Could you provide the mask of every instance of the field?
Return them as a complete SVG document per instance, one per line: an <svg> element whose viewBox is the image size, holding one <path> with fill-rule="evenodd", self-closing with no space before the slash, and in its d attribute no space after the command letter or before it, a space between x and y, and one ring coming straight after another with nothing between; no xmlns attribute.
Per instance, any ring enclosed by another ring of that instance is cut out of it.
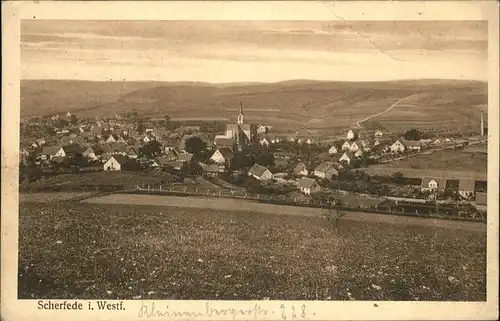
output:
<svg viewBox="0 0 500 321"><path fill-rule="evenodd" d="M382 165L374 165L366 168L358 169L365 172L370 175L377 176L389 176L397 172L401 172L405 177L414 178L431 177L451 179L466 179L483 180L487 180L487 173L483 172L456 170L425 169L421 169L409 168L395 164L386 164Z"/></svg>
<svg viewBox="0 0 500 321"><path fill-rule="evenodd" d="M60 192L38 193L19 193L19 202L47 202L62 201L69 200L73 198L84 197L92 195L92 192Z"/></svg>
<svg viewBox="0 0 500 321"><path fill-rule="evenodd" d="M49 204L21 203L19 219L19 269L18 298L157 299L209 299L234 300L247 299L340 300L485 300L486 233L466 230L457 233L453 230L435 227L423 227L375 222L342 221L338 230L332 229L323 218L248 213L243 211L239 213L206 209L77 203L59 203Z"/></svg>
<svg viewBox="0 0 500 321"><path fill-rule="evenodd" d="M129 188L133 188L137 185L148 184L155 184L159 185L163 182L171 182L174 178L173 176L165 173L151 171L148 175L141 175L137 172L129 172L125 171L109 172L99 171L101 172L94 172L74 174L62 174L49 178L32 182L23 182L20 186L20 191L25 192L46 191L70 189L74 191L88 189L95 191L94 187L102 190L106 187L118 189Z"/></svg>
<svg viewBox="0 0 500 321"><path fill-rule="evenodd" d="M393 164L387 166L396 166L400 168L419 169L428 170L426 169L446 171L450 169L454 171L464 171L482 173L486 175L487 169L487 154L479 153L471 153L460 151L443 150L441 151L437 151L431 154L423 154L403 160L397 161Z"/></svg>
<svg viewBox="0 0 500 321"><path fill-rule="evenodd" d="M82 116L112 116L119 112L135 109L142 115L162 117L166 114L174 118L230 118L233 122L237 114L227 110L238 108L241 101L246 109L245 116L247 122L273 125L279 131L309 130L319 135L328 135L353 126L356 122L385 110L399 99L406 98L405 103L374 119L391 130L404 130L410 127L427 128L434 127L456 130L477 130L479 126L479 109L486 111L487 95L487 84L479 82L439 80L376 82L329 82L295 81L265 84L213 85L202 83L115 82L105 82L23 80L21 88L21 117L26 117L46 115L51 113L72 111Z"/></svg>

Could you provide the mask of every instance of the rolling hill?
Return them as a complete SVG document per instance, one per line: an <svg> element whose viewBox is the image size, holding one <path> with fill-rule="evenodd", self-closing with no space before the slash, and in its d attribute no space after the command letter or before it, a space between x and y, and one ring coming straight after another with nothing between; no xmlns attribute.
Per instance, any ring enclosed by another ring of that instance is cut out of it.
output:
<svg viewBox="0 0 500 321"><path fill-rule="evenodd" d="M210 118L221 117L235 118L240 102L244 104L246 121L254 123L263 123L274 126L279 130L306 134L327 135L352 126L357 122L375 114L380 114L369 121L376 121L391 130L401 130L412 127L478 131L481 109L486 112L487 100L487 84L483 82L452 80L408 80L384 82L332 82L297 80L274 83L247 83L215 84L191 82L176 83L160 82L103 82L60 80L23 80L21 84L21 118L71 111L83 116L95 115L110 116L118 112L135 109L142 115L158 116ZM403 102L385 112L391 105L404 98Z"/></svg>

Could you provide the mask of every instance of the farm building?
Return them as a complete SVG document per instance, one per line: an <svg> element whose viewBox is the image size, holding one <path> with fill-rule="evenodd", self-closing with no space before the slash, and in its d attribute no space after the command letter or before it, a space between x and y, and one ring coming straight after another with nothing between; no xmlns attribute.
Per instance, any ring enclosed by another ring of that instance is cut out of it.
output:
<svg viewBox="0 0 500 321"><path fill-rule="evenodd" d="M434 192L440 190L444 190L446 186L446 180L441 178L437 178L425 177L422 180L421 187L421 191L425 191Z"/></svg>
<svg viewBox="0 0 500 321"><path fill-rule="evenodd" d="M248 172L248 175L258 180L262 181L271 180L273 176L271 172L267 168L263 166L258 164L254 164L250 169Z"/></svg>
<svg viewBox="0 0 500 321"><path fill-rule="evenodd" d="M328 151L328 152L330 155L337 154L338 150L336 146L333 145Z"/></svg>
<svg viewBox="0 0 500 321"><path fill-rule="evenodd" d="M396 140L390 147L390 151L393 153L401 153L405 151L405 147L403 143L399 140Z"/></svg>
<svg viewBox="0 0 500 321"><path fill-rule="evenodd" d="M62 147L56 146L46 146L48 147L43 147L41 155L42 157L42 159L51 159L54 157L65 157L66 155L66 153Z"/></svg>
<svg viewBox="0 0 500 321"><path fill-rule="evenodd" d="M349 141L345 141L343 145L342 146L342 150L349 150L351 145Z"/></svg>
<svg viewBox="0 0 500 321"><path fill-rule="evenodd" d="M420 151L422 147L421 143L417 141L404 141L403 143L405 147L407 150Z"/></svg>
<svg viewBox="0 0 500 321"><path fill-rule="evenodd" d="M356 137L357 136L355 132L351 129L347 132L346 138L349 140L354 140Z"/></svg>
<svg viewBox="0 0 500 321"><path fill-rule="evenodd" d="M127 161L126 157L122 155L116 155L112 156L104 163L103 168L104 171L121 171L123 166Z"/></svg>
<svg viewBox="0 0 500 321"><path fill-rule="evenodd" d="M338 172L332 164L328 162L324 162L315 168L314 172L314 176L324 179L330 179L334 176L338 176Z"/></svg>
<svg viewBox="0 0 500 321"><path fill-rule="evenodd" d="M309 172L308 171L307 166L303 163L301 162L297 164L294 169L293 172L295 175L306 176L307 176Z"/></svg>
<svg viewBox="0 0 500 321"><path fill-rule="evenodd" d="M298 188L300 192L304 193L306 195L310 195L313 193L320 191L320 187L317 182L313 179L305 177L302 177L297 183L297 188Z"/></svg>
<svg viewBox="0 0 500 321"><path fill-rule="evenodd" d="M458 189L459 195L466 199L472 198L474 196L475 186L475 181L471 179L460 179L459 181L459 185Z"/></svg>
<svg viewBox="0 0 500 321"><path fill-rule="evenodd" d="M89 147L83 152L83 156L87 158L92 160L96 160L98 158L93 148L92 147Z"/></svg>
<svg viewBox="0 0 500 321"><path fill-rule="evenodd" d="M230 166L231 162L234 157L234 153L228 148L218 148L210 158L211 161L219 165Z"/></svg>
<svg viewBox="0 0 500 321"><path fill-rule="evenodd" d="M348 151L347 151L339 158L339 162L344 162L348 164L352 163L351 162L354 158L354 154L352 152Z"/></svg>
<svg viewBox="0 0 500 321"><path fill-rule="evenodd" d="M360 149L357 143L355 142L354 142L350 145L349 150L354 153L358 151Z"/></svg>

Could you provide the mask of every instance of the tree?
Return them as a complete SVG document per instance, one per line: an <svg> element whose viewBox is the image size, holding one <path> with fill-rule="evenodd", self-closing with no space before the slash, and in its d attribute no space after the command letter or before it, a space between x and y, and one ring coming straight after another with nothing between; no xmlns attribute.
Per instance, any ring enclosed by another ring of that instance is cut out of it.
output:
<svg viewBox="0 0 500 321"><path fill-rule="evenodd" d="M203 141L200 137L194 136L192 136L185 141L186 151L193 154L196 159L202 159L202 157L206 152L207 145L205 141Z"/></svg>
<svg viewBox="0 0 500 321"><path fill-rule="evenodd" d="M139 148L139 156L142 157L153 158L157 156L161 153L161 146L159 142L155 140L152 140L147 143L143 146Z"/></svg>
<svg viewBox="0 0 500 321"><path fill-rule="evenodd" d="M139 134L143 134L144 132L144 128L143 121L141 119L137 119L135 125L136 125L136 129Z"/></svg>
<svg viewBox="0 0 500 321"><path fill-rule="evenodd" d="M255 158L255 162L263 166L273 166L274 164L274 155L271 153L267 151L259 151Z"/></svg>
<svg viewBox="0 0 500 321"><path fill-rule="evenodd" d="M421 133L416 129L410 129L405 132L404 137L406 140L413 141L417 141L421 139Z"/></svg>
<svg viewBox="0 0 500 321"><path fill-rule="evenodd" d="M70 122L72 125L76 125L78 121L78 119L76 115L72 114L70 117Z"/></svg>
<svg viewBox="0 0 500 321"><path fill-rule="evenodd" d="M240 170L251 166L254 160L253 160L251 156L245 153L240 152L236 152L238 153L235 153L233 158L231 162L231 169L234 170Z"/></svg>
<svg viewBox="0 0 500 321"><path fill-rule="evenodd" d="M392 175L393 180L397 183L403 183L405 178L402 172L398 171L393 174Z"/></svg>

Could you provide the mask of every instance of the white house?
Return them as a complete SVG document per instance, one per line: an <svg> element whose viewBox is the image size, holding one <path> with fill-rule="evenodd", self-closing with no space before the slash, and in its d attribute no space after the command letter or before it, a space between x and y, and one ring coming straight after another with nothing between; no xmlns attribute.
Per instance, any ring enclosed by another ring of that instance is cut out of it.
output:
<svg viewBox="0 0 500 321"><path fill-rule="evenodd" d="M363 151L361 150L359 150L355 152L354 155L355 157L359 157L363 155Z"/></svg>
<svg viewBox="0 0 500 321"><path fill-rule="evenodd" d="M248 175L251 176L256 179L262 181L271 180L273 177L272 173L265 167L261 165L257 164L254 164L250 169L248 172Z"/></svg>
<svg viewBox="0 0 500 321"><path fill-rule="evenodd" d="M423 179L422 177L421 187L421 191L428 191L433 192L439 190L444 190L444 189L446 185L446 181L447 180L428 177L424 177Z"/></svg>
<svg viewBox="0 0 500 321"><path fill-rule="evenodd" d="M474 196L475 186L475 181L470 179L460 179L458 189L459 195L466 199L470 199Z"/></svg>
<svg viewBox="0 0 500 321"><path fill-rule="evenodd" d="M416 141L407 141L403 142L404 145L407 150L420 151L422 146L420 142Z"/></svg>
<svg viewBox="0 0 500 321"><path fill-rule="evenodd" d="M374 146L376 146L380 145L380 141L379 140L375 140L374 142Z"/></svg>
<svg viewBox="0 0 500 321"><path fill-rule="evenodd" d="M354 157L353 153L349 151L347 151L339 158L339 162L344 162L348 164L350 164Z"/></svg>
<svg viewBox="0 0 500 321"><path fill-rule="evenodd" d="M259 125L257 128L257 133L259 134L263 134L267 132L267 127L263 125Z"/></svg>
<svg viewBox="0 0 500 321"><path fill-rule="evenodd" d="M328 151L328 152L330 155L337 154L338 150L337 150L336 146L333 145Z"/></svg>
<svg viewBox="0 0 500 321"><path fill-rule="evenodd" d="M377 138L382 138L383 136L383 132L379 130L375 131L374 137Z"/></svg>
<svg viewBox="0 0 500 321"><path fill-rule="evenodd" d="M313 193L320 191L320 187L318 183L313 179L305 177L302 177L297 183L298 190L306 195L310 195Z"/></svg>
<svg viewBox="0 0 500 321"><path fill-rule="evenodd" d="M112 143L117 142L117 141L114 135L109 135L109 137L104 141L107 143Z"/></svg>
<svg viewBox="0 0 500 321"><path fill-rule="evenodd" d="M218 165L230 166L230 164L234 156L233 152L228 148L221 148L216 150L210 158L211 161Z"/></svg>
<svg viewBox="0 0 500 321"><path fill-rule="evenodd" d="M351 128L347 133L346 138L349 140L353 140L355 137L356 136L354 131Z"/></svg>
<svg viewBox="0 0 500 321"><path fill-rule="evenodd" d="M324 179L331 179L333 175L334 176L338 176L338 172L332 164L327 162L323 162L315 168L314 172L314 176Z"/></svg>
<svg viewBox="0 0 500 321"><path fill-rule="evenodd" d="M87 158L92 160L96 160L98 158L93 149L94 148L89 147L84 151L82 155Z"/></svg>
<svg viewBox="0 0 500 321"><path fill-rule="evenodd" d="M51 159L54 157L64 157L67 155L62 147L54 146L46 146L48 147L43 147L42 152L42 158L45 159Z"/></svg>
<svg viewBox="0 0 500 321"><path fill-rule="evenodd" d="M268 147L269 145L269 141L265 138L261 138L259 142L261 146L263 146Z"/></svg>
<svg viewBox="0 0 500 321"><path fill-rule="evenodd" d="M343 145L342 146L342 150L349 150L351 145L349 141L345 141Z"/></svg>
<svg viewBox="0 0 500 321"><path fill-rule="evenodd" d="M360 149L357 143L355 142L353 142L350 146L349 150L354 153L355 152L356 152Z"/></svg>
<svg viewBox="0 0 500 321"><path fill-rule="evenodd" d="M297 164L294 169L293 172L295 175L306 176L309 174L307 167L304 163L301 162Z"/></svg>
<svg viewBox="0 0 500 321"><path fill-rule="evenodd" d="M401 153L405 151L405 147L401 141L400 140L396 140L390 147L390 151L394 153Z"/></svg>
<svg viewBox="0 0 500 321"><path fill-rule="evenodd" d="M113 155L104 163L103 168L104 171L121 171L123 166L127 160L126 156L120 155Z"/></svg>

